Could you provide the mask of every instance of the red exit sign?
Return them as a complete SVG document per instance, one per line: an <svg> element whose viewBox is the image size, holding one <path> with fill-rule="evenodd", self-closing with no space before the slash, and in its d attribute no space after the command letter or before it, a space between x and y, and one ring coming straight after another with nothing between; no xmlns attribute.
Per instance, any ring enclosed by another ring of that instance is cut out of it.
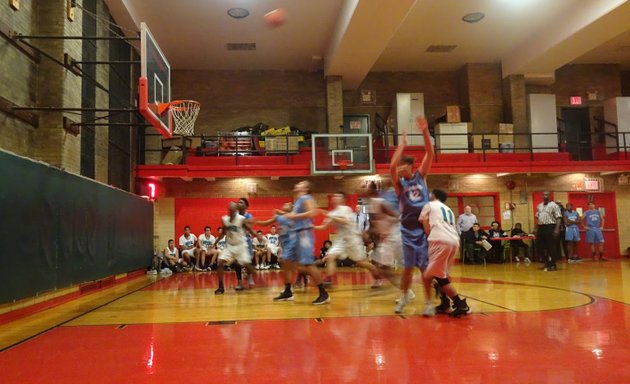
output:
<svg viewBox="0 0 630 384"><path fill-rule="evenodd" d="M582 97L580 96L571 96L570 99L570 105L582 105Z"/></svg>

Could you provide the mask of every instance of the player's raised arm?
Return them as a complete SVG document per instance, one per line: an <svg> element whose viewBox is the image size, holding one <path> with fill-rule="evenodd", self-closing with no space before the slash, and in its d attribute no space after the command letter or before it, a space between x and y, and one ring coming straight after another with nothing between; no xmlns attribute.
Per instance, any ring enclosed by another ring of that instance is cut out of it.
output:
<svg viewBox="0 0 630 384"><path fill-rule="evenodd" d="M435 155L434 149L428 127L428 121L423 117L417 117L416 122L418 126L422 132L424 137L424 144L426 152L423 159L421 164L418 170L422 177L426 179L432 165Z"/></svg>
<svg viewBox="0 0 630 384"><path fill-rule="evenodd" d="M403 130L402 141L398 146L392 157L390 164L390 172L392 180L392 183L395 189L397 195L400 195L400 184L399 180L400 178L398 174L398 167L404 150L407 144L407 134L406 130Z"/></svg>

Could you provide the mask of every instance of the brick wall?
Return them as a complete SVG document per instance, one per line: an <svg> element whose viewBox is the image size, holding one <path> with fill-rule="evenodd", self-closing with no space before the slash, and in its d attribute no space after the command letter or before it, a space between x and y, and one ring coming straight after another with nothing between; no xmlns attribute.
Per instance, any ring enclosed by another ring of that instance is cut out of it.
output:
<svg viewBox="0 0 630 384"><path fill-rule="evenodd" d="M81 83L85 80L44 57L38 65L4 39L0 39L0 67L0 95L20 106L61 107L81 107ZM72 113L50 112L40 112L38 129L0 112L0 148L43 161L73 173L80 173L81 143L80 135L74 135L63 129L63 116L77 123L81 120L80 115ZM6 1L0 4L0 21L16 32L26 35L55 35L77 36L82 35L83 10L76 8L74 21L69 21L66 16L66 0L48 0L39 2L21 1L19 11L12 10ZM63 61L63 54L67 53L76 60L82 60L82 40L32 40L31 42L58 60ZM95 152L96 180L108 183L108 160L109 137L107 127L96 127ZM99 64L96 68L96 80L107 88L109 77L109 66ZM109 60L109 41L97 41L97 60ZM109 96L104 90L96 89L96 108L108 108ZM111 16L103 0L96 0L98 17L107 21ZM97 24L97 35L109 36L109 29L102 20ZM106 115L101 113L96 116ZM109 121L104 119L99 122Z"/></svg>
<svg viewBox="0 0 630 384"><path fill-rule="evenodd" d="M621 84L621 88L622 96L630 96L630 71L621 71L620 74Z"/></svg>
<svg viewBox="0 0 630 384"><path fill-rule="evenodd" d="M101 126L103 127L95 127L95 179L105 183L109 183L108 176L109 135L109 127ZM101 61L105 61L109 60L109 41L101 40L96 42L97 46L96 55L96 60ZM96 80L101 84L107 87L109 83L109 66L101 65L96 65ZM109 108L109 94L102 89L96 88L96 108ZM109 36L110 32L106 24L101 22L97 22L96 27L98 36ZM99 1L97 4L97 14L104 16L108 14L108 10L104 3ZM107 123L109 119L100 119L99 123Z"/></svg>
<svg viewBox="0 0 630 384"><path fill-rule="evenodd" d="M277 127L291 125L303 130L318 132L326 132L327 121L326 108L326 82L321 72L275 71L191 71L177 70L172 72L172 99L193 99L201 102L201 109L195 128L197 134L214 134L220 131L229 131L244 126L250 126L260 122Z"/></svg>
<svg viewBox="0 0 630 384"><path fill-rule="evenodd" d="M344 91L344 114L348 115L357 114L369 114L372 123L377 112L385 119L390 115L397 93L408 92L424 93L425 113L429 121L433 122L438 118L445 115L447 105L459 105L459 99L456 72L369 72L357 90L350 90ZM360 102L360 90L374 90L376 95L376 105L362 106Z"/></svg>

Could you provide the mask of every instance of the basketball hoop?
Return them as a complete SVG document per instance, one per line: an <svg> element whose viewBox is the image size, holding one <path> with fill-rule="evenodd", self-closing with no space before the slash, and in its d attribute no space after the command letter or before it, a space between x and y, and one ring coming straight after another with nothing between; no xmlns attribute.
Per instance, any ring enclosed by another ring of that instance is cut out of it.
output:
<svg viewBox="0 0 630 384"><path fill-rule="evenodd" d="M160 115L168 111L173 123L173 133L185 136L194 136L194 125L200 110L200 103L192 100L177 100L169 103L163 104L160 105L160 110L158 111Z"/></svg>
<svg viewBox="0 0 630 384"><path fill-rule="evenodd" d="M348 161L346 160L339 160L338 163L339 169L343 171L347 169L348 165Z"/></svg>

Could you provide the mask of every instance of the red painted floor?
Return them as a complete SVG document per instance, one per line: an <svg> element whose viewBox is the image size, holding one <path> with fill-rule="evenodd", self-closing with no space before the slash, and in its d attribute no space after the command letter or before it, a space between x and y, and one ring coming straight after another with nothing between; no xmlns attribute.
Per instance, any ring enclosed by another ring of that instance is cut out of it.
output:
<svg viewBox="0 0 630 384"><path fill-rule="evenodd" d="M121 329L111 326L60 327L0 354L1 382L9 383L443 383L630 383L630 335L627 331L630 315L627 305L598 298L592 305L567 310L526 313L497 313L489 315L474 314L462 319L407 317L328 318L322 323L312 320L252 321L229 325L179 324L131 325Z"/></svg>

